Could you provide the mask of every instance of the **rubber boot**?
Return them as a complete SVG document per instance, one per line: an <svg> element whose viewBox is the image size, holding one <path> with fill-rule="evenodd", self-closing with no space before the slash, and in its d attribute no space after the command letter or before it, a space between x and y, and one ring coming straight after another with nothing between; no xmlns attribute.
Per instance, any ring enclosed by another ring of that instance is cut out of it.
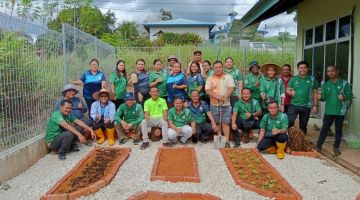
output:
<svg viewBox="0 0 360 200"><path fill-rule="evenodd" d="M277 148L274 146L270 146L272 147L267 148L265 151L270 154L274 154L277 153Z"/></svg>
<svg viewBox="0 0 360 200"><path fill-rule="evenodd" d="M101 128L99 128L95 130L95 133L98 138L99 138L97 142L99 144L103 144L105 140L105 137Z"/></svg>
<svg viewBox="0 0 360 200"><path fill-rule="evenodd" d="M114 145L115 141L114 137L115 131L115 129L113 128L106 128L107 137L108 139L108 143L110 146Z"/></svg>
<svg viewBox="0 0 360 200"><path fill-rule="evenodd" d="M283 159L285 156L285 151L284 151L286 147L286 143L287 142L283 143L276 142L277 149L276 151L278 159Z"/></svg>

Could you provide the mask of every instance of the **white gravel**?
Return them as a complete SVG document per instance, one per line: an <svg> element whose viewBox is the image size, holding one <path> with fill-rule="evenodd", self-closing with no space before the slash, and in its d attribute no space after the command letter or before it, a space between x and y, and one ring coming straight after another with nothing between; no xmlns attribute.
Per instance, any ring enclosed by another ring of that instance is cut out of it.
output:
<svg viewBox="0 0 360 200"><path fill-rule="evenodd" d="M121 167L119 171L110 184L99 191L94 196L83 197L80 199L125 199L130 196L141 191L151 190L165 192L186 192L209 193L225 200L258 199L268 199L251 191L245 190L235 184L227 168L219 151L214 150L212 144L199 144L195 145L200 177L200 183L173 183L158 181L150 181L150 177L153 164L157 149L162 144L160 142L152 143L150 147L144 151L140 151L139 146L133 146L131 142L123 146L130 146L132 150L129 158ZM329 166L324 161L317 159L302 157L296 157L287 155L284 160L279 160L273 155L264 155L265 159L272 164L289 183L302 195L304 200L337 199L342 200L355 199L356 193L360 193L360 188L359 177L350 174L336 167ZM7 191L0 189L0 199L39 199L40 196L45 193L92 148L81 146L81 151L68 155L66 161L59 161L55 155L47 155L25 172L7 182L11 188ZM247 147L253 147L254 144L248 144ZM323 180L323 183L317 183Z"/></svg>

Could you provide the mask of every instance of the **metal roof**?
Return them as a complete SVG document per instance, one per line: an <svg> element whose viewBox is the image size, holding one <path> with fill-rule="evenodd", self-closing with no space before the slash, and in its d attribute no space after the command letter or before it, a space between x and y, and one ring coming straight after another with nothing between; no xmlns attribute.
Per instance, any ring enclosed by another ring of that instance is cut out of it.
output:
<svg viewBox="0 0 360 200"><path fill-rule="evenodd" d="M199 27L197 26L205 27L209 27L209 29L211 29L216 25L215 23L198 21L181 18L180 18L173 20L161 21L157 22L145 23L143 25L148 32L149 30L149 28L152 27L192 27Z"/></svg>

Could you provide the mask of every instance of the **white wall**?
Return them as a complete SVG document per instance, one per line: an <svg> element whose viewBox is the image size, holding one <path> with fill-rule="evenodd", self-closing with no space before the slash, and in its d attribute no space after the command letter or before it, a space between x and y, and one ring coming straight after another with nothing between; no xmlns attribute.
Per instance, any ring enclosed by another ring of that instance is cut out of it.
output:
<svg viewBox="0 0 360 200"><path fill-rule="evenodd" d="M153 35L155 34L161 30L162 31L165 33L167 32L178 33L195 33L199 35L204 41L207 41L209 38L209 28L207 27L150 27L150 31L149 36L150 34L150 40L152 41L158 38L157 37Z"/></svg>

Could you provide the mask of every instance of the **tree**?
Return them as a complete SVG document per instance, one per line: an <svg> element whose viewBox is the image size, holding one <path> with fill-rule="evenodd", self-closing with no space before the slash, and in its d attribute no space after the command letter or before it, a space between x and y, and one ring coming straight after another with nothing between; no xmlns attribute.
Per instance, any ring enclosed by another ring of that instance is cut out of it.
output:
<svg viewBox="0 0 360 200"><path fill-rule="evenodd" d="M278 40L281 41L282 47L283 50L284 48L284 43L289 42L290 40L290 33L288 32L279 32L278 35Z"/></svg>
<svg viewBox="0 0 360 200"><path fill-rule="evenodd" d="M160 17L161 21L165 21L173 19L173 18L172 14L170 10L166 10L162 8L161 10L160 8Z"/></svg>
<svg viewBox="0 0 360 200"><path fill-rule="evenodd" d="M116 30L115 32L119 35L122 40L130 40L134 39L139 36L138 25L136 22L124 21Z"/></svg>

